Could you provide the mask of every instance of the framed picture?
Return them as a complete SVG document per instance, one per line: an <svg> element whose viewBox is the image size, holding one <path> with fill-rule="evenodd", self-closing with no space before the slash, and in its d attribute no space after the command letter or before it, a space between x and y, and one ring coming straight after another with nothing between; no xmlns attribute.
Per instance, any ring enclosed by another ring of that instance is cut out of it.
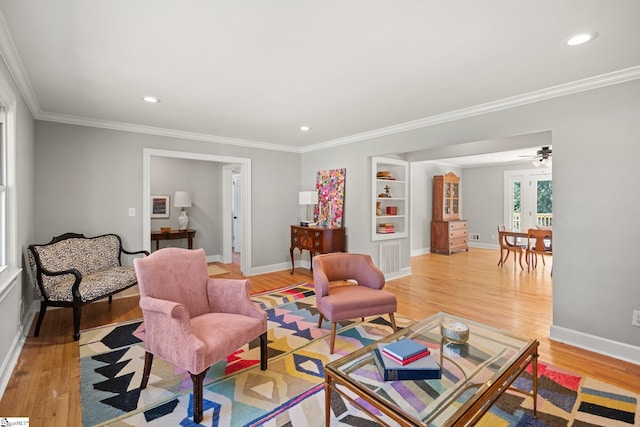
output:
<svg viewBox="0 0 640 427"><path fill-rule="evenodd" d="M151 195L151 208L150 210L152 219L170 218L170 195Z"/></svg>

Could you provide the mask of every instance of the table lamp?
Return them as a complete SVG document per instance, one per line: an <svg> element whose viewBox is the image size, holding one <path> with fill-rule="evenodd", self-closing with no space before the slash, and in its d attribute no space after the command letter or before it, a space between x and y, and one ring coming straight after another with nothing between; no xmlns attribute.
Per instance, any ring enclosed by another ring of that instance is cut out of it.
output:
<svg viewBox="0 0 640 427"><path fill-rule="evenodd" d="M185 208L192 207L191 193L187 191L176 191L174 198L174 207L182 208L179 217L178 216L179 229L183 230L187 229L188 221L187 211Z"/></svg>
<svg viewBox="0 0 640 427"><path fill-rule="evenodd" d="M309 225L313 224L311 217L311 206L318 204L318 195L317 191L300 191L299 194L299 205L307 205L307 216L305 221L301 221L301 225Z"/></svg>

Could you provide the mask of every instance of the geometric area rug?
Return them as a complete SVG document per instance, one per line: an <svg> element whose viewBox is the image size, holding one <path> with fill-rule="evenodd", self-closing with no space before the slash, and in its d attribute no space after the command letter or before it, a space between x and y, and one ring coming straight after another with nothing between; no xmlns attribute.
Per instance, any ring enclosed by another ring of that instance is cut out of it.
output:
<svg viewBox="0 0 640 427"><path fill-rule="evenodd" d="M388 335L392 330L387 316L339 323L334 355L329 354L330 325L326 323L317 329L318 314L312 285L300 284L250 297L268 313L268 370L259 370L259 340L249 343L209 369L204 382L204 418L201 424L194 424L192 416L193 400L190 375L155 357L147 388L139 390L144 360L144 345L133 333L142 326L142 319L82 331L80 339L81 395L83 425L136 426L324 426L324 365ZM640 426L639 402L640 396L595 380L564 371L540 361L538 365L538 418L532 418L532 397L508 391L495 403L478 425L485 427L519 426L571 426L578 427L601 426ZM368 426L378 425L348 401L333 393L331 405L331 425ZM532 383L530 372L523 372L513 385L523 391L530 391ZM399 328L409 326L414 321L397 313L396 320Z"/></svg>

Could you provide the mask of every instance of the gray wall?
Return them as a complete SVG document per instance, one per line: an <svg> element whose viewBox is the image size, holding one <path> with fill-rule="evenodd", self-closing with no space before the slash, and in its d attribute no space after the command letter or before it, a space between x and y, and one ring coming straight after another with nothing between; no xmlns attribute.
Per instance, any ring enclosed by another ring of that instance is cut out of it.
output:
<svg viewBox="0 0 640 427"><path fill-rule="evenodd" d="M187 209L189 219L188 228L196 230L194 241L194 248L203 248L209 259L221 258L223 245L222 238L222 163L205 161L152 156L150 164L150 189L152 195L170 195L170 219L151 219L151 230L158 230L162 227L167 226L177 230L179 226L177 218L180 214L180 208L173 207L175 191L190 191L192 196L192 207ZM182 240L160 241L160 248L168 246L187 248L187 240ZM154 244L151 250L155 250Z"/></svg>
<svg viewBox="0 0 640 427"><path fill-rule="evenodd" d="M572 331L576 340L581 337L597 346L609 339L623 344L611 351L621 350L640 363L640 329L631 325L632 309L640 309L640 285L631 258L640 235L637 227L621 225L619 219L636 218L640 213L640 201L631 188L640 177L636 159L640 156L640 80L620 84L548 100L528 105L397 134L378 137L344 146L305 153L302 158L303 184L310 180L312 171L329 163L347 167L347 221L350 250L378 253L368 232L370 226L368 178L369 174L368 156L392 153L408 153L441 147L452 146L514 135L551 131L553 148L554 214L554 297L553 329ZM467 200L464 207L465 216L470 216L470 208ZM464 188L466 199L470 197L468 188ZM610 227L612 220L618 226Z"/></svg>
<svg viewBox="0 0 640 427"><path fill-rule="evenodd" d="M289 257L289 226L297 221L299 216L298 196L300 169L300 154L187 140L128 132L40 121L36 121L35 182L35 206L34 233L36 242L47 242L53 236L72 231L95 235L112 232L122 236L125 247L132 249L142 248L142 203L149 203L142 199L142 168L143 148L190 152L251 159L252 229L252 256L253 268L276 265L284 265ZM136 208L136 217L128 217L129 207ZM206 222L203 211L202 221Z"/></svg>

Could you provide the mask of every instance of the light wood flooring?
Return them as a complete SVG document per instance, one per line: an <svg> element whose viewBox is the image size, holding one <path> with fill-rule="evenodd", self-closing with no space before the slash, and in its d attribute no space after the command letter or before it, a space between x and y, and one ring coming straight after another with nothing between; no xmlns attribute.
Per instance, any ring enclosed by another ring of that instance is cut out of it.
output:
<svg viewBox="0 0 640 427"><path fill-rule="evenodd" d="M552 319L552 282L550 276L552 260L548 259L546 267L540 262L537 269L531 272L515 267L511 258L503 267L496 266L500 254L494 250L471 248L469 252L450 256L430 254L413 257L411 263L413 275L387 282L386 289L398 296L399 313L416 319L423 318L439 311L445 311L536 338L540 341L540 359L565 369L640 393L640 365L628 363L552 341L547 338ZM72 338L72 314L70 309L50 310L43 321L40 337L33 337L33 325L0 404L0 416L17 416L30 417L30 426L81 426L79 353L78 344ZM138 305L138 297L115 299L111 306L104 301L84 306L81 328L84 329L141 317ZM297 268L294 275L289 275L289 270L252 276L252 292L259 292L295 283L312 282L312 274L308 269ZM237 264L220 265L231 272L219 278L242 278Z"/></svg>

